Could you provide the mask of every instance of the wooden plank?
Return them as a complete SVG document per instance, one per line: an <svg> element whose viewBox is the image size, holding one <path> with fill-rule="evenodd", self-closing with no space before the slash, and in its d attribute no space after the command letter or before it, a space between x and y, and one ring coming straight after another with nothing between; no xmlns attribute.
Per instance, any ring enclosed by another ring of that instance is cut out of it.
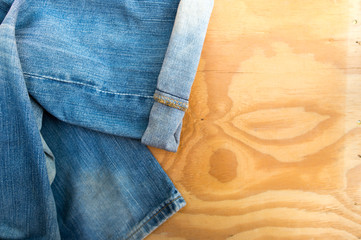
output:
<svg viewBox="0 0 361 240"><path fill-rule="evenodd" d="M361 239L361 156L361 125L357 124L361 117L361 49L361 31L361 4L359 0L272 0L216 0L196 78L192 90L189 109L185 116L180 148L176 154L150 148L187 202L187 206L167 221L146 239L152 240L213 239Z"/></svg>

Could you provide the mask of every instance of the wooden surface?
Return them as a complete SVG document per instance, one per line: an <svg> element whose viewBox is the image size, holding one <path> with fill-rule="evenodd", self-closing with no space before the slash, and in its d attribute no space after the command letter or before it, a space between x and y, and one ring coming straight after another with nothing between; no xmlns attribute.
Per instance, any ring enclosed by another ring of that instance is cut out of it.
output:
<svg viewBox="0 0 361 240"><path fill-rule="evenodd" d="M361 125L357 124L361 117L361 42L361 4L359 0L216 0L190 101L190 107L185 116L180 148L176 154L152 148L152 151L187 202L187 206L173 216L149 236L147 240L220 239L236 240L271 239L361 239L361 156Z"/></svg>

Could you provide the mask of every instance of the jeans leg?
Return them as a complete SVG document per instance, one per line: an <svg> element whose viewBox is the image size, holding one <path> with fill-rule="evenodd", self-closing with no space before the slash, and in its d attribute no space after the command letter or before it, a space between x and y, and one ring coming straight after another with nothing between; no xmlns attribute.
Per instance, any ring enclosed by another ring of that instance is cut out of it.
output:
<svg viewBox="0 0 361 240"><path fill-rule="evenodd" d="M45 111L41 133L55 156L56 176L52 186L58 212L58 221L62 239L142 239L186 204L184 200L164 171L145 145L141 144L140 140L136 140L107 134L66 123L55 118Z"/></svg>
<svg viewBox="0 0 361 240"><path fill-rule="evenodd" d="M36 120L25 84L19 60L15 40L14 26L2 24L0 27L0 239L60 239L56 214L56 208L48 177L44 151Z"/></svg>

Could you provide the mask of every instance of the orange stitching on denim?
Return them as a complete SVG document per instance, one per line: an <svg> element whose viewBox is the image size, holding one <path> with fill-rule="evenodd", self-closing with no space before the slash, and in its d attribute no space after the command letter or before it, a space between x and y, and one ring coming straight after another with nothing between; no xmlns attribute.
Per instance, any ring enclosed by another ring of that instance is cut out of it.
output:
<svg viewBox="0 0 361 240"><path fill-rule="evenodd" d="M188 103L180 101L177 100L169 97L157 94L156 95L155 93L154 98L156 101L166 105L170 107L171 107L184 111L188 108Z"/></svg>
<svg viewBox="0 0 361 240"><path fill-rule="evenodd" d="M176 102L184 105L188 105L187 104L186 102L179 101L175 99L162 95L158 94L155 94L156 97L163 98Z"/></svg>
<svg viewBox="0 0 361 240"><path fill-rule="evenodd" d="M184 111L186 111L187 108L183 107L180 106L170 102L168 102L162 99L157 99L157 102L161 103L170 107L178 109Z"/></svg>
<svg viewBox="0 0 361 240"><path fill-rule="evenodd" d="M168 106L179 109L180 110L185 111L188 107L188 103L184 102L178 101L175 99L165 96L157 94L155 94L154 97L155 100Z"/></svg>

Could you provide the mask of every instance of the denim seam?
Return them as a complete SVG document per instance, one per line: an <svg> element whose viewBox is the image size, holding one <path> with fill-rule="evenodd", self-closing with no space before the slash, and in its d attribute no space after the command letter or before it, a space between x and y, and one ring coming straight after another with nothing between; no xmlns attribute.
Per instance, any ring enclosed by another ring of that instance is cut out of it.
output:
<svg viewBox="0 0 361 240"><path fill-rule="evenodd" d="M156 90L160 92L164 93L171 96L181 99L185 101L188 101L188 99L183 98L170 93L159 89L157 88Z"/></svg>
<svg viewBox="0 0 361 240"><path fill-rule="evenodd" d="M96 87L89 84L82 83L78 82L64 80L52 77L46 76L41 76L28 73L24 72L24 76L36 78L41 79L45 79L62 82L72 84L80 85L95 89L97 91L110 94L125 96L132 96L148 98L153 98L153 96L149 96L145 95L135 94L121 93L102 90Z"/></svg>
<svg viewBox="0 0 361 240"><path fill-rule="evenodd" d="M173 98L162 95L156 93L154 96L154 100L158 102L166 105L170 107L171 107L184 111L186 111L188 107L188 103L186 102L179 101Z"/></svg>
<svg viewBox="0 0 361 240"><path fill-rule="evenodd" d="M176 197L176 198L172 200L160 209L152 216L144 223L135 230L134 231L127 239L126 237L126 240L130 239L133 235L137 233L142 227L155 217L165 208L167 207L178 199L182 197L183 196L180 196Z"/></svg>

